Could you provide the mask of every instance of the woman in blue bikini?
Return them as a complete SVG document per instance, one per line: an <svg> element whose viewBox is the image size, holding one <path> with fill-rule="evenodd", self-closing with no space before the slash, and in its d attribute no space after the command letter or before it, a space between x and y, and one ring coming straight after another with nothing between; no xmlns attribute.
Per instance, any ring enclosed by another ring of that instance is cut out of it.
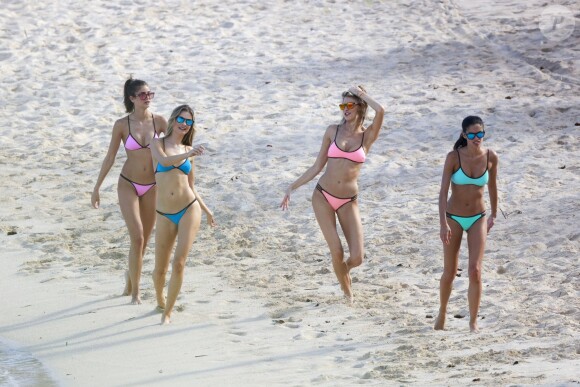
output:
<svg viewBox="0 0 580 387"><path fill-rule="evenodd" d="M193 156L201 155L204 150L203 146L192 147L192 142L196 129L194 125L194 110L187 105L182 105L174 109L168 121L168 130L165 137L153 140L151 150L155 172L155 179L157 186L157 223L155 245L155 267L153 273L153 278L158 306L163 312L161 323L166 324L170 322L171 314L182 284L185 262L200 226L202 209L206 214L208 223L212 228L215 224L213 215L195 189L194 182L195 178ZM171 275L166 298L163 294L166 276L169 267L171 252L177 238L177 245L175 250Z"/></svg>
<svg viewBox="0 0 580 387"><path fill-rule="evenodd" d="M486 238L494 223L497 213L498 196L497 191L498 156L493 150L483 148L483 139L485 135L484 124L480 117L468 116L462 121L462 132L452 151L448 154L445 162L439 199L439 209L441 229L440 235L444 248L444 269L440 281L440 310L433 329L444 330L447 306L458 267L459 251L464 230L467 234L469 263L468 268L469 281L468 298L470 318L469 325L472 332L478 333L477 318L482 291L481 274ZM484 198L484 187L487 183L491 208L491 214L486 214ZM448 200L450 185L452 194Z"/></svg>
<svg viewBox="0 0 580 387"><path fill-rule="evenodd" d="M122 168L117 187L119 205L130 236L130 246L128 258L128 269L125 274L126 283L123 295L132 295L131 304L141 304L139 286L144 254L155 223L155 203L156 191L154 177L154 172L151 162L150 142L166 130L167 122L162 116L152 113L149 108L155 93L150 90L147 82L130 77L124 84L124 104L128 115L117 120L114 124L108 151L104 160L91 197L91 203L94 208L99 208L100 202L99 190L106 176L114 164L116 155L122 142L128 156Z"/></svg>

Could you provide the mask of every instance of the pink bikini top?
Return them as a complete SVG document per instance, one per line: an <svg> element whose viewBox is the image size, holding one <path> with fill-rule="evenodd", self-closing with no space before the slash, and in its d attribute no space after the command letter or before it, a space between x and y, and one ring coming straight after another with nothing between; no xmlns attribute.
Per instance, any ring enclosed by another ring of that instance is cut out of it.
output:
<svg viewBox="0 0 580 387"><path fill-rule="evenodd" d="M339 148L336 142L336 139L338 132L339 125L337 128L334 140L331 144L328 150L327 154L328 158L338 158L347 159L353 162L358 163L364 163L366 156L365 152L362 146L364 142L364 131L363 136L360 147L355 150L351 152L347 152Z"/></svg>
<svg viewBox="0 0 580 387"><path fill-rule="evenodd" d="M124 146L126 150L130 150L131 151L143 149L151 147L150 146L150 144L143 146L137 142L135 138L132 136L130 128L130 123L129 116L127 116L129 129L129 134L125 142ZM159 136L157 132L156 132L154 115L153 117L154 137L155 138L159 138Z"/></svg>

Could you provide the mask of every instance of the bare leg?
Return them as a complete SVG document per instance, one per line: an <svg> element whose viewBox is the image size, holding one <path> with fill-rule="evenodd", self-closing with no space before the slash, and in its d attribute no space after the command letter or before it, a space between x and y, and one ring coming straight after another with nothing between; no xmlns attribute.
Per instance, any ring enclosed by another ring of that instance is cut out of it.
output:
<svg viewBox="0 0 580 387"><path fill-rule="evenodd" d="M128 277L126 274L126 279L125 292L131 291L132 300L130 304L141 304L139 284L140 280L142 265L142 256L144 241L142 221L140 216L139 199L135 193L132 185L124 179L119 178L118 189L118 198L121 211L129 232L130 240L130 245L128 261Z"/></svg>
<svg viewBox="0 0 580 387"><path fill-rule="evenodd" d="M355 201L343 205L337 212L338 218L349 248L349 257L345 263L347 267L347 277L350 285L352 285L350 270L362 264L364 255L364 238L358 203Z"/></svg>
<svg viewBox="0 0 580 387"><path fill-rule="evenodd" d="M336 229L336 217L335 213L320 191L315 189L312 198L312 203L316 218L325 239L329 247L332 259L333 269L343 291L345 296L349 302L352 300L352 293L350 280L348 272L348 268L344 260L344 253L341 242Z"/></svg>
<svg viewBox="0 0 580 387"><path fill-rule="evenodd" d="M143 247L142 256L145 256L145 252L150 238L154 228L157 214L155 210L156 206L156 187L152 187L146 194L140 198L140 212L143 228L143 234L144 242Z"/></svg>
<svg viewBox="0 0 580 387"><path fill-rule="evenodd" d="M447 220L451 230L450 243L447 245L443 244L444 254L444 267L440 282L440 309L434 325L434 330L443 330L445 326L447 307L453 286L453 282L457 273L459 256L459 250L461 245L463 230L459 224L452 220Z"/></svg>
<svg viewBox="0 0 580 387"><path fill-rule="evenodd" d="M158 309L165 309L165 297L163 293L164 292L166 276L169 266L171 253L177 236L177 226L167 218L159 214L158 214L156 235L155 236L155 265L152 276L155 289Z"/></svg>
<svg viewBox="0 0 580 387"><path fill-rule="evenodd" d="M162 325L170 323L171 315L183 282L185 263L191 247L200 228L201 214L201 210L199 203L195 202L186 212L180 221L177 233L177 245L175 251L171 275L168 287L165 309L162 315L161 321Z"/></svg>
<svg viewBox="0 0 580 387"><path fill-rule="evenodd" d="M478 220L470 229L468 234L469 264L468 271L469 279L468 298L470 317L469 326L471 332L478 333L479 331L477 323L477 319L480 303L482 291L482 283L481 279L482 267L482 263L484 254L487 231L486 217Z"/></svg>

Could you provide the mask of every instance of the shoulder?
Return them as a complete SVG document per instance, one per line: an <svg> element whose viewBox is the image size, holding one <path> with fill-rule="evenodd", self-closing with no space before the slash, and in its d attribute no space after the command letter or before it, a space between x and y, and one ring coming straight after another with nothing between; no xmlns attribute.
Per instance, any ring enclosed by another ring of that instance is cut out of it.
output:
<svg viewBox="0 0 580 387"><path fill-rule="evenodd" d="M327 127L325 131L325 136L331 136L331 138L334 138L334 136L337 130L338 126L337 124L332 124Z"/></svg>
<svg viewBox="0 0 580 387"><path fill-rule="evenodd" d="M494 150L488 148L489 160L491 162L494 164L497 164L499 160L499 156L497 154Z"/></svg>
<svg viewBox="0 0 580 387"><path fill-rule="evenodd" d="M458 154L459 150L455 150L455 149L447 153L446 157L446 161L458 161Z"/></svg>
<svg viewBox="0 0 580 387"><path fill-rule="evenodd" d="M167 120L161 115L153 113L153 119L156 125L159 125L166 129L167 126Z"/></svg>
<svg viewBox="0 0 580 387"><path fill-rule="evenodd" d="M118 118L114 123L113 128L114 132L116 130L121 130L121 131L127 128L128 128L128 116L124 116L125 117Z"/></svg>

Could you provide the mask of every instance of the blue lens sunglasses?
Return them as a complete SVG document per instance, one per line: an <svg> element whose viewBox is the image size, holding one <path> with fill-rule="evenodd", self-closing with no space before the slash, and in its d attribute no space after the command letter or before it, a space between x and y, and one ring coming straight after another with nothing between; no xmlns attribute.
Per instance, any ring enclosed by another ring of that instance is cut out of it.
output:
<svg viewBox="0 0 580 387"><path fill-rule="evenodd" d="M187 124L185 125L191 126L193 125L195 121L192 119L187 119L181 116L177 116L176 119L177 123L181 124L181 123L185 122Z"/></svg>
<svg viewBox="0 0 580 387"><path fill-rule="evenodd" d="M480 131L476 133L466 133L466 137L470 140L474 140L475 138L476 137L480 139L482 139L485 135L485 131Z"/></svg>

